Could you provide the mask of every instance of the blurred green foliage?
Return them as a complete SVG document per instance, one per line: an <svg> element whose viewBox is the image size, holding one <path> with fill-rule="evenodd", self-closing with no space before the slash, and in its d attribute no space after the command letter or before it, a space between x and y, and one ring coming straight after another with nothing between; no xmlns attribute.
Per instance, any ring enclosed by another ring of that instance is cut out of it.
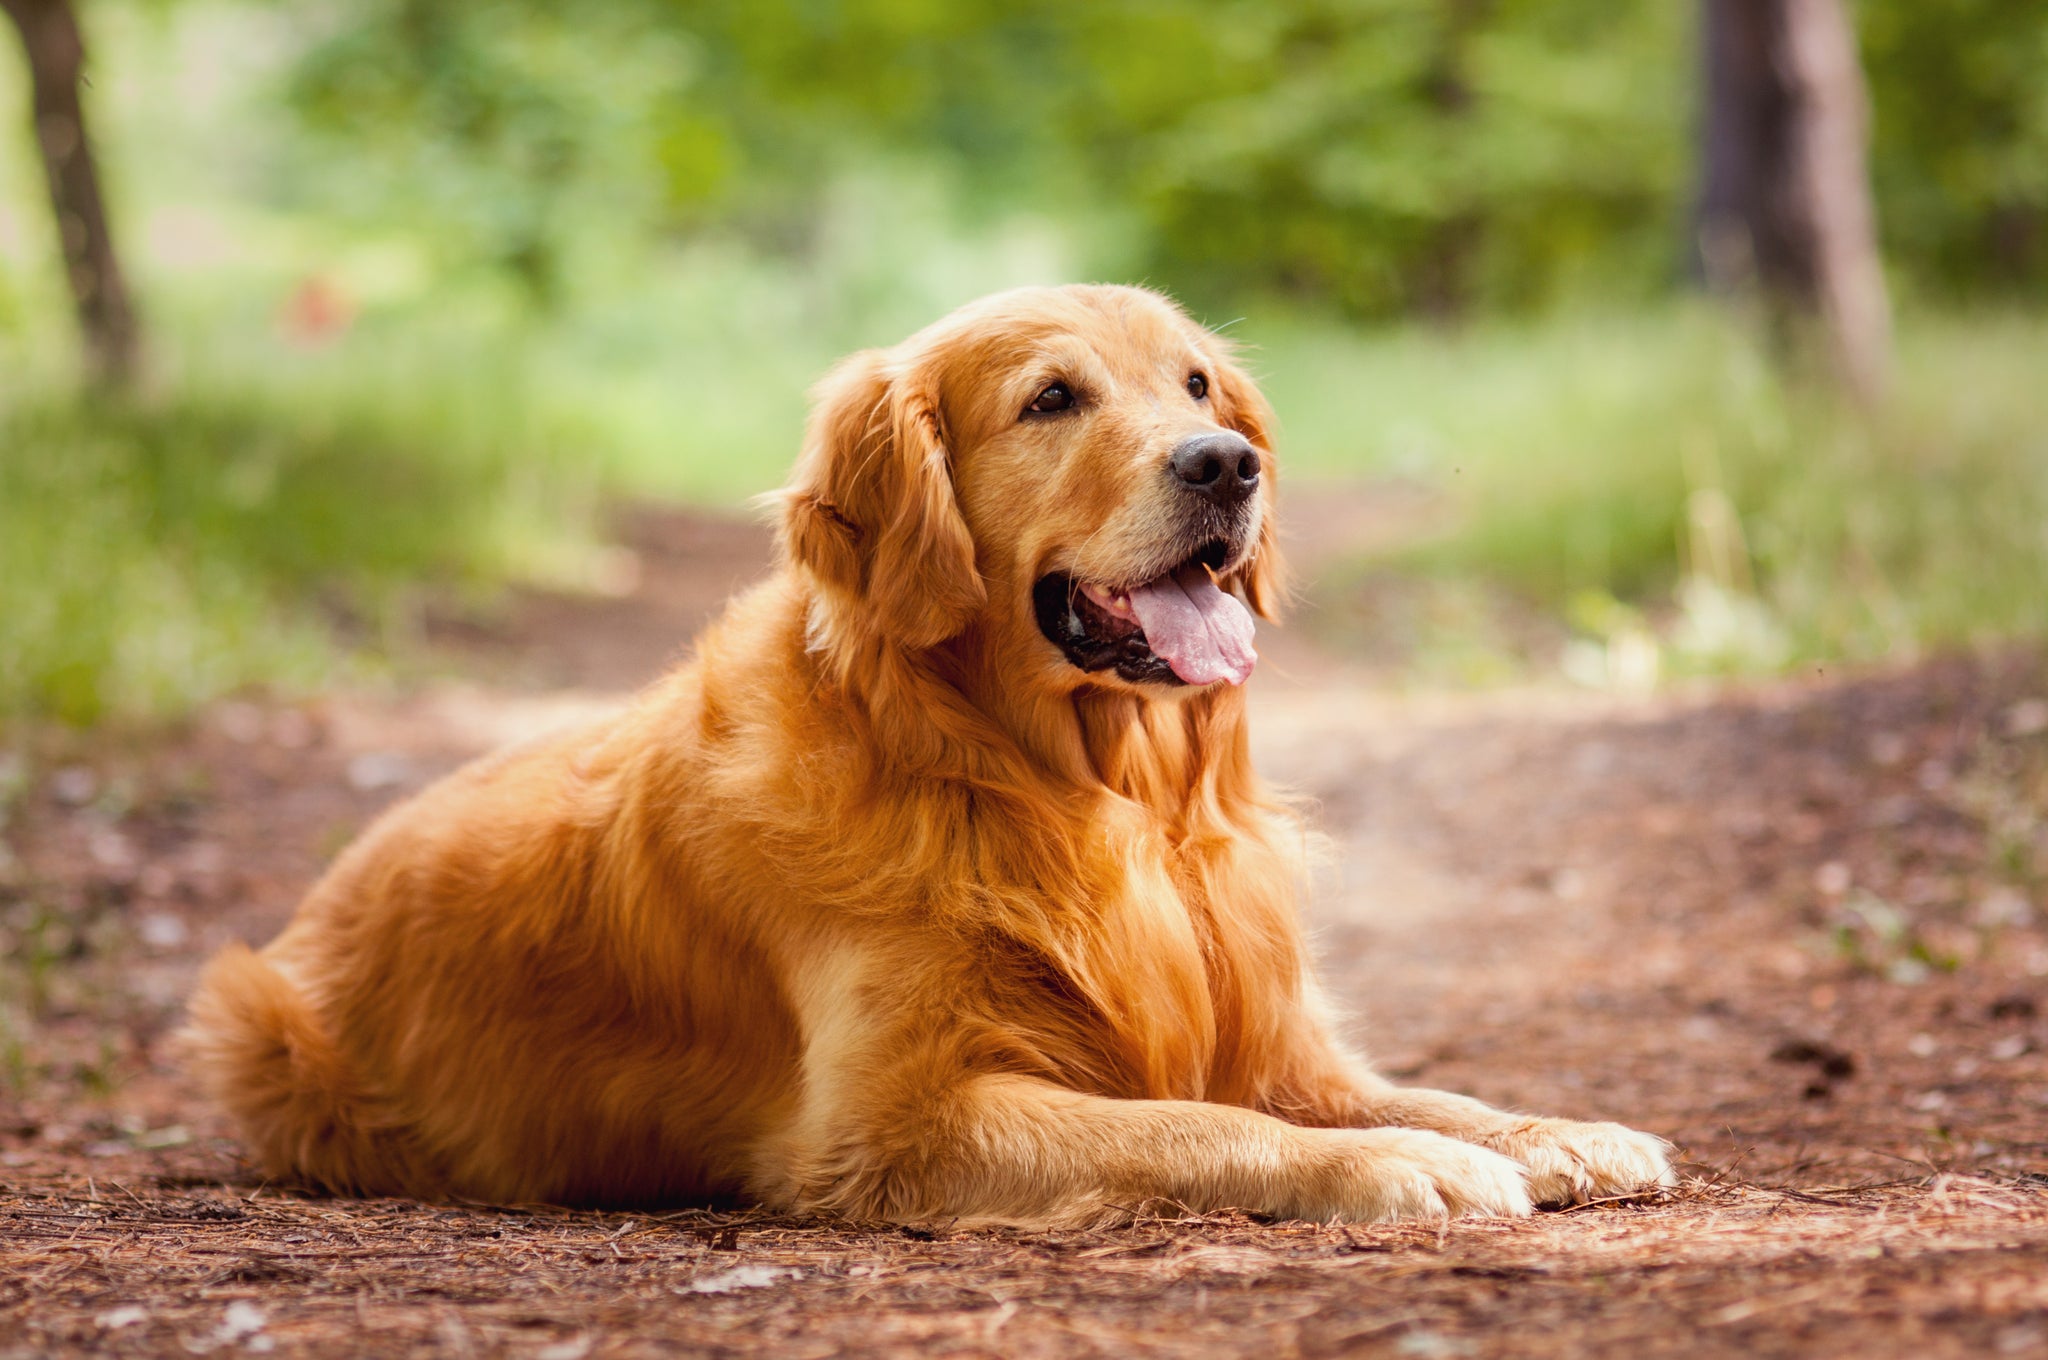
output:
<svg viewBox="0 0 2048 1360"><path fill-rule="evenodd" d="M1703 307L1491 325L1454 334L1403 329L1366 339L1333 334L1285 339L1274 359L1366 375L1334 396L1298 392L1278 376L1269 383L1293 426L1350 430L1358 445L1340 451L1312 438L1289 466L1315 474L1351 459L1420 492L1425 531L1385 545L1368 565L1449 585L1487 582L1603 644L1642 631L1677 672L1768 671L1815 659L1871 659L2039 634L2048 568L2048 436L2038 375L2048 372L2048 323L2027 314L1909 315L1901 329L1898 389L1880 410L1865 413L1774 365L1754 337L1724 314Z"/></svg>
<svg viewBox="0 0 2048 1360"><path fill-rule="evenodd" d="M301 690L318 684L341 657L333 642L353 637L366 656L406 642L422 581L450 589L536 576L571 582L588 556L576 503L591 491L554 440L497 400L499 373L428 368L404 349L344 366L271 364L256 384L234 369L186 373L172 391L126 400L78 396L59 383L0 405L0 714L44 715L73 723L176 714L194 702L256 680ZM388 382L389 367L412 359L418 386Z"/></svg>
<svg viewBox="0 0 2048 1360"><path fill-rule="evenodd" d="M251 680L308 688L406 643L422 587L585 578L607 498L656 495L731 504L778 481L797 447L805 386L846 350L890 341L986 290L1084 277L1150 281L1241 340L1280 412L1290 487L1319 479L1401 487L1427 531L1383 546L1370 568L1427 584L1455 655L1477 657L1497 593L1624 661L1649 643L1677 668L1771 670L1809 657L1872 656L2034 630L2048 572L2042 407L2048 321L1958 309L2048 293L2048 0L1859 0L1877 129L1873 164L1890 269L1902 297L1899 390L1873 415L1851 413L1770 362L1744 318L1683 304L1696 99L1695 6L1663 0L1054 0L1029 11L978 0L608 0L608 4L403 0L80 0L97 54L92 95L113 200L152 342L152 382L121 405L77 396L55 247L25 129L0 123L0 715L163 716ZM12 51L0 53L0 118L24 97ZM1397 622L1369 609L1346 627L1385 632Z"/></svg>
<svg viewBox="0 0 2048 1360"><path fill-rule="evenodd" d="M1024 209L1102 224L1086 268L1159 279L1200 304L1225 308L1269 291L1356 316L1444 313L1650 296L1669 289L1685 268L1697 78L1695 7L1663 0L1059 0L1027 10L987 0L711 0L558 7L523 1L370 0L337 15L297 68L291 102L312 127L363 152L363 172L344 181L358 206L435 213L547 298L569 223L558 206L572 196L667 233L725 225L774 250L806 247L823 193L844 165L887 154L939 164L980 212ZM1914 282L1958 292L2048 286L2048 0L1862 0L1877 130L1877 186L1894 267Z"/></svg>
<svg viewBox="0 0 2048 1360"><path fill-rule="evenodd" d="M1297 5L1060 2L1026 11L981 0L767 0L763 3L629 4L571 11L512 0L455 7L419 0L381 0L356 8L302 60L291 85L292 107L334 146L359 149L364 172L346 178L349 198L373 211L433 214L484 257L508 265L546 301L577 226L556 209L571 196L668 233L724 226L769 249L798 253L810 245L822 195L845 167L881 156L913 157L936 167L979 214L1024 210L1098 225L1085 268L1159 278L1198 303L1222 306L1270 290L1360 315L1543 303L1570 294L1645 296L1670 281L1682 232L1688 105L1681 92L1688 24L1680 8L1656 2L1438 3L1433 0L1313 0Z"/></svg>
<svg viewBox="0 0 2048 1360"><path fill-rule="evenodd" d="M1866 0L1856 8L1877 123L1872 166L1885 246L1902 277L1936 294L2048 299L2048 4L2040 0Z"/></svg>

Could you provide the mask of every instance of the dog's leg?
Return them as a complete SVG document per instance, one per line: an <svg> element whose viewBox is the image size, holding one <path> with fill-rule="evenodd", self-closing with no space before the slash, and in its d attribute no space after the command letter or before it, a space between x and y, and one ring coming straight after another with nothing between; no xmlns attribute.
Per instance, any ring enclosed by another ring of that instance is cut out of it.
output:
<svg viewBox="0 0 2048 1360"><path fill-rule="evenodd" d="M1374 1077L1360 1093L1360 1116L1355 1122L1368 1127L1391 1126L1427 1129L1503 1153L1529 1168L1532 1197L1540 1204L1566 1204L1635 1193L1676 1183L1669 1162L1670 1146L1664 1139L1611 1122L1592 1122L1521 1115L1498 1110L1470 1097L1424 1088L1403 1088Z"/></svg>
<svg viewBox="0 0 2048 1360"><path fill-rule="evenodd" d="M795 1208L889 1221L1074 1226L1124 1219L1148 1206L1207 1211L1233 1207L1286 1218L1367 1222L1474 1215L1519 1215L1530 1211L1522 1167L1506 1156L1422 1130L1307 1128L1239 1107L1188 1101L1121 1100L1089 1096L1024 1076L985 1075L864 1109L863 1127L848 1128L820 1103L801 1119L795 1137L764 1152L755 1188L767 1200ZM877 1122L875 1109L892 1109L894 1117Z"/></svg>
<svg viewBox="0 0 2048 1360"><path fill-rule="evenodd" d="M1610 1122L1587 1122L1504 1113L1473 1098L1447 1092L1395 1085L1340 1055L1332 1054L1320 1077L1272 1103L1279 1112L1314 1125L1421 1129L1499 1152L1528 1168L1531 1196L1538 1204L1566 1204L1635 1193L1676 1183L1669 1164L1670 1145L1662 1138Z"/></svg>

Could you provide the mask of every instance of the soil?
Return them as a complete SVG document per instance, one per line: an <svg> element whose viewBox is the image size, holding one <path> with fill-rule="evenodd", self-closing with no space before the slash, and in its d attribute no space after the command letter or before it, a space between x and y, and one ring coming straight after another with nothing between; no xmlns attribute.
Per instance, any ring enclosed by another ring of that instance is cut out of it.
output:
<svg viewBox="0 0 2048 1360"><path fill-rule="evenodd" d="M15 734L0 770L0 1356L119 1354L775 1355L2048 1355L2048 902L2048 665L2025 649L1627 699L1539 686L1459 694L1408 692L1388 668L1328 643L1370 606L1310 589L1306 625L1267 634L1254 692L1262 768L1305 797L1332 850L1309 909L1328 982L1384 1071L1522 1109L1623 1120L1674 1139L1687 1176L1675 1193L1510 1221L1342 1228L1213 1215L1097 1233L928 1232L707 1211L625 1214L322 1197L263 1182L163 1051L197 967L223 941L272 935L324 862L383 805L484 749L616 702L659 669L769 552L754 526L649 510L628 520L639 580L612 600L525 595L491 620L442 618L433 629L440 676L380 691L231 700L172 733ZM1347 547L1346 505L1324 501L1296 555L1315 569Z"/></svg>

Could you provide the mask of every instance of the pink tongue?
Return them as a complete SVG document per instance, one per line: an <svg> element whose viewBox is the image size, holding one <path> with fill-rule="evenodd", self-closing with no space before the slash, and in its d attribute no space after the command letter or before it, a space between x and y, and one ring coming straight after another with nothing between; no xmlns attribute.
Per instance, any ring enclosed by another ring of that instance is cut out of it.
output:
<svg viewBox="0 0 2048 1360"><path fill-rule="evenodd" d="M1257 659L1253 644L1254 624L1248 609L1238 600L1218 587L1200 564L1193 564L1128 591L1128 598L1152 651L1166 661L1179 678L1192 685L1206 685L1222 679L1240 685L1249 676Z"/></svg>

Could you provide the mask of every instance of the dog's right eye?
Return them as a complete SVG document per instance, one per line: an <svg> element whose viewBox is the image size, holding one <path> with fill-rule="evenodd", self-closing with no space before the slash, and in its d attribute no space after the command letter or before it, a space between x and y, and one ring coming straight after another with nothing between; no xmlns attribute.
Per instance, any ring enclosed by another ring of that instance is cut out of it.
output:
<svg viewBox="0 0 2048 1360"><path fill-rule="evenodd" d="M1071 409L1075 403L1072 392L1065 383L1055 382L1042 389L1026 408L1026 414L1047 414Z"/></svg>

